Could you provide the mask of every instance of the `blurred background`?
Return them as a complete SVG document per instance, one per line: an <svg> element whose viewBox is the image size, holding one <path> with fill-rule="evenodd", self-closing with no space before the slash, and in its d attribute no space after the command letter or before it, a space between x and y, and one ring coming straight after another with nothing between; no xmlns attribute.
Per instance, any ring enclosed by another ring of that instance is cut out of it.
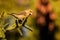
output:
<svg viewBox="0 0 60 40"><path fill-rule="evenodd" d="M37 0L0 0L0 17L2 13L4 10L5 15L4 13L4 18L6 21L4 22L8 23L9 21L10 25L9 26L13 25L15 23L14 19L15 18L7 14L22 12L21 11L28 9L32 9L35 13ZM25 24L27 25L34 31L32 32L28 30L26 30L26 32L27 36L25 37L19 38L19 40L37 40L39 36L39 34L38 36L39 30L38 31L37 27L35 27L35 25L33 21L35 20L31 17L33 16L30 16L28 19L27 23ZM58 24L58 27L59 31L55 33L55 38L58 40L60 40L60 7L59 3L60 5L60 0L50 0L52 6L54 10L54 12L56 16L56 21L55 22L57 26ZM15 40L14 36L13 35L10 39L9 37L9 40ZM0 22L3 22L5 20L1 20L0 18L1 21ZM12 23L12 21L13 21L13 22ZM0 25L0 27L1 27L1 26ZM0 33L1 33L1 32L0 31Z"/></svg>

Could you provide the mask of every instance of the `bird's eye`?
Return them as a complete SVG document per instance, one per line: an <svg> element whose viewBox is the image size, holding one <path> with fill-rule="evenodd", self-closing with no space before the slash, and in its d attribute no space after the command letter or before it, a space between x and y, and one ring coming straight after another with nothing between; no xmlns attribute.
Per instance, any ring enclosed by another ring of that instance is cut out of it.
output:
<svg viewBox="0 0 60 40"><path fill-rule="evenodd" d="M32 15L32 13L29 14Z"/></svg>

